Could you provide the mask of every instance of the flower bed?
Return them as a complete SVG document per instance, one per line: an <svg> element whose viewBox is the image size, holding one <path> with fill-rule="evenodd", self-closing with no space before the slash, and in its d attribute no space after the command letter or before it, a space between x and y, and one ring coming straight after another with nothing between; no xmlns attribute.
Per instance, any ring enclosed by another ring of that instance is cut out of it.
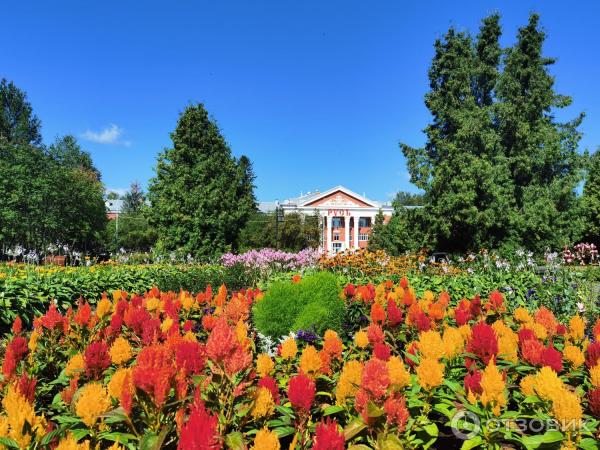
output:
<svg viewBox="0 0 600 450"><path fill-rule="evenodd" d="M118 291L98 301L95 309L85 302L62 315L54 305L42 316L35 318L33 331L25 331L19 318L13 325L3 358L2 409L0 416L0 444L8 448L40 448L53 445L60 449L93 448L244 448L267 449L294 448L339 449L352 445L379 448L460 448L506 446L536 448L546 444L568 448L595 448L600 412L600 341L600 321L590 325L577 315L562 324L547 309L506 311L503 295L495 290L485 301L478 297L450 306L449 295L426 292L418 299L405 279L395 286L391 281L380 286L347 286L341 294L350 309L355 304L370 311L364 325L347 340L328 330L322 338L286 337L274 348L258 348L250 318L251 306L262 299L261 291L245 290L229 294L223 285L215 294L210 288L198 294L162 292L155 288L141 296Z"/></svg>

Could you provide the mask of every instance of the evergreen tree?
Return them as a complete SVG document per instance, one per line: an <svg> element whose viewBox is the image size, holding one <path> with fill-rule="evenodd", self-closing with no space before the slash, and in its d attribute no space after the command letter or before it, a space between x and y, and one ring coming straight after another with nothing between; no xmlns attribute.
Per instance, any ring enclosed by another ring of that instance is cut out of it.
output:
<svg viewBox="0 0 600 450"><path fill-rule="evenodd" d="M132 215L139 215L145 203L145 195L139 182L135 181L131 183L129 191L123 196L123 200L122 213Z"/></svg>
<svg viewBox="0 0 600 450"><path fill-rule="evenodd" d="M584 218L585 229L584 234L584 240L595 244L600 248L600 150L597 150L591 157L591 162L589 166L587 179L583 190L582 207L582 215Z"/></svg>
<svg viewBox="0 0 600 450"><path fill-rule="evenodd" d="M13 144L27 144L38 146L41 144L41 124L38 118L33 114L33 110L31 105L27 100L26 94L12 83L3 78L0 82L0 144L2 141Z"/></svg>
<svg viewBox="0 0 600 450"><path fill-rule="evenodd" d="M159 246L166 250L174 250L192 254L197 257L213 257L234 248L241 229L252 209L247 195L249 166L246 162L244 168L232 157L231 152L215 122L211 120L202 103L189 107L181 114L176 129L172 134L173 147L164 151L159 157L155 177L150 183L149 196L152 206L151 222L156 228ZM242 181L242 174L246 174L246 182Z"/></svg>
<svg viewBox="0 0 600 450"><path fill-rule="evenodd" d="M499 16L495 14L484 19L476 40L451 28L442 39L435 42L435 53L429 73L430 85L425 101L434 119L425 130L427 142L424 148L415 148L402 144L412 182L425 191L424 226L439 250L461 251L483 247L522 246L540 251L547 246L557 247L574 238L576 231L568 221L577 205L575 187L581 178L582 159L577 150L579 135L577 128L583 116L565 124L556 122L551 111L569 105L570 98L558 95L553 90L554 81L546 69L554 60L542 56L542 46L545 36L538 26L538 15L532 14L527 26L519 30L517 43L507 51L505 60L501 61Z"/></svg>

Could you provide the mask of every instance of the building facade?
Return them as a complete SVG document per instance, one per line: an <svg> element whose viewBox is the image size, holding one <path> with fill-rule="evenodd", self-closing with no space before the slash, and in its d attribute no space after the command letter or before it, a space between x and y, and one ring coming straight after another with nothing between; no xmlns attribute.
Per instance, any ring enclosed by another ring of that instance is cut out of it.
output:
<svg viewBox="0 0 600 450"><path fill-rule="evenodd" d="M293 212L308 215L318 214L321 218L320 225L322 233L321 240L321 249L326 252L332 254L347 250L353 250L366 247L378 212L382 211L385 222L391 217L393 209L390 204L374 201L356 193L342 186L337 186L324 192L309 193L293 199L288 199L275 206L280 208L285 215Z"/></svg>

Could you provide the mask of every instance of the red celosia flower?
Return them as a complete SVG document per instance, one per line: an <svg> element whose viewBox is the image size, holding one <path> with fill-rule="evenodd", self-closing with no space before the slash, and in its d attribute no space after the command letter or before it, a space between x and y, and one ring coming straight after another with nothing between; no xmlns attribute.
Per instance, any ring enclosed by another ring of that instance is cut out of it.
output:
<svg viewBox="0 0 600 450"><path fill-rule="evenodd" d="M466 351L475 354L482 360L485 365L489 364L490 359L498 353L498 344L496 335L492 327L484 322L480 322L472 327L472 335L467 344Z"/></svg>
<svg viewBox="0 0 600 450"><path fill-rule="evenodd" d="M278 387L275 379L267 375L259 380L258 387L265 387L270 391L274 401L276 404L280 404L280 396Z"/></svg>
<svg viewBox="0 0 600 450"><path fill-rule="evenodd" d="M166 345L156 344L144 348L138 356L137 363L134 367L133 374L133 381L135 386L149 394L153 399L155 405L160 408L163 404L174 381L176 370L173 363L173 355L171 351Z"/></svg>
<svg viewBox="0 0 600 450"><path fill-rule="evenodd" d="M431 320L419 306L419 305L415 303L409 308L407 322L412 325L416 326L419 331L427 331L431 329Z"/></svg>
<svg viewBox="0 0 600 450"><path fill-rule="evenodd" d="M186 423L182 426L180 438L178 446L178 450L210 450L222 448L222 443L217 429L218 425L218 421L217 417L208 413L203 403L193 405L191 409L189 417Z"/></svg>
<svg viewBox="0 0 600 450"><path fill-rule="evenodd" d="M451 299L450 294L446 291L442 291L439 295L438 299L438 303L444 307L445 309L449 304Z"/></svg>
<svg viewBox="0 0 600 450"><path fill-rule="evenodd" d="M384 309L382 305L378 303L373 303L371 307L371 319L373 323L381 324L385 322L386 318L386 314Z"/></svg>
<svg viewBox="0 0 600 450"><path fill-rule="evenodd" d="M346 297L353 297L355 294L355 286L352 284L348 284L344 289L344 293Z"/></svg>
<svg viewBox="0 0 600 450"><path fill-rule="evenodd" d="M150 345L154 343L158 342L161 332L160 325L161 327L161 322L159 318L155 317L145 321L142 325L142 343L145 345Z"/></svg>
<svg viewBox="0 0 600 450"><path fill-rule="evenodd" d="M379 343L384 341L384 336L383 331L380 326L374 323L371 323L367 329L367 333L368 339L371 344Z"/></svg>
<svg viewBox="0 0 600 450"><path fill-rule="evenodd" d="M73 317L74 322L81 326L81 327L85 327L89 323L91 316L92 311L90 306L88 302L81 303L80 301L77 312Z"/></svg>
<svg viewBox="0 0 600 450"><path fill-rule="evenodd" d="M558 322L553 314L550 310L545 307L541 307L535 312L534 317L536 322L544 326L549 334L552 335L556 333Z"/></svg>
<svg viewBox="0 0 600 450"><path fill-rule="evenodd" d="M503 305L504 299L502 294L499 290L495 290L490 293L486 307L487 312L494 312L496 313L506 311Z"/></svg>
<svg viewBox="0 0 600 450"><path fill-rule="evenodd" d="M387 305L387 310L388 320L391 327L394 327L398 325L402 322L402 312L397 306L393 299L389 299Z"/></svg>
<svg viewBox="0 0 600 450"><path fill-rule="evenodd" d="M26 356L29 350L28 348L28 344L27 340L23 337L17 336L8 344L7 349L9 348L17 362L21 361L24 356Z"/></svg>
<svg viewBox="0 0 600 450"><path fill-rule="evenodd" d="M600 418L600 388L596 388L594 389L589 391L588 396L589 406L591 411L595 416Z"/></svg>
<svg viewBox="0 0 600 450"><path fill-rule="evenodd" d="M408 281L406 277L403 277L400 281L400 285L403 289L407 289L408 285Z"/></svg>
<svg viewBox="0 0 600 450"><path fill-rule="evenodd" d="M542 354L545 348L541 342L534 338L534 339L524 339L520 345L521 352L524 359L532 365L537 366L542 365Z"/></svg>
<svg viewBox="0 0 600 450"><path fill-rule="evenodd" d="M77 375L69 381L69 386L64 389L60 394L61 398L65 404L70 405L75 394L78 388L79 375Z"/></svg>
<svg viewBox="0 0 600 450"><path fill-rule="evenodd" d="M566 326L563 324L559 323L556 328L556 334L560 336L562 336L566 334L567 330Z"/></svg>
<svg viewBox="0 0 600 450"><path fill-rule="evenodd" d="M17 316L14 321L11 328L12 332L17 335L21 333L22 329L22 322L19 316Z"/></svg>
<svg viewBox="0 0 600 450"><path fill-rule="evenodd" d="M132 391L136 390L132 385L133 381L129 373L126 373L123 382L121 389L121 394L119 398L120 404L128 416L131 413L133 401Z"/></svg>
<svg viewBox="0 0 600 450"><path fill-rule="evenodd" d="M125 325L131 329L135 333L140 336L142 335L144 324L150 320L151 320L151 316L149 312L143 307L141 305L136 307L133 303L133 298L132 303L128 309L124 312L123 318Z"/></svg>
<svg viewBox="0 0 600 450"><path fill-rule="evenodd" d="M208 331L212 331L216 323L216 319L213 315L207 314L202 317L202 326L204 330Z"/></svg>
<svg viewBox="0 0 600 450"><path fill-rule="evenodd" d="M525 329L521 329L518 333L519 343L522 344L527 340L537 340L537 338L533 330L528 328L523 328Z"/></svg>
<svg viewBox="0 0 600 450"><path fill-rule="evenodd" d="M361 381L361 386L371 397L380 398L386 394L390 381L387 367L385 361L378 359L370 359L365 365L362 372Z"/></svg>
<svg viewBox="0 0 600 450"><path fill-rule="evenodd" d="M121 315L114 313L111 317L110 323L109 330L108 334L112 335L116 334L120 332L123 324L123 318Z"/></svg>
<svg viewBox="0 0 600 450"><path fill-rule="evenodd" d="M7 348L4 359L2 367L2 372L5 379L9 379L15 374L17 366L17 361L14 356L10 348Z"/></svg>
<svg viewBox="0 0 600 450"><path fill-rule="evenodd" d="M454 313L455 320L458 326L461 326L467 324L472 318L470 311L468 308L461 308L460 305L455 310L455 315Z"/></svg>
<svg viewBox="0 0 600 450"><path fill-rule="evenodd" d="M337 422L329 418L325 421L322 421L316 425L314 443L312 447L313 450L343 450L345 447L345 439L343 433L340 432Z"/></svg>
<svg viewBox="0 0 600 450"><path fill-rule="evenodd" d="M406 401L404 396L399 393L395 393L386 400L383 407L385 414L386 412L387 419L386 419L389 424L395 424L401 433L404 429L409 417L409 412L406 406Z"/></svg>
<svg viewBox="0 0 600 450"><path fill-rule="evenodd" d="M84 358L86 374L91 378L99 378L104 370L110 366L111 360L108 351L108 345L103 341L96 341L89 344L84 353Z"/></svg>
<svg viewBox="0 0 600 450"><path fill-rule="evenodd" d="M57 329L63 327L63 316L59 313L55 304L51 303L48 310L45 315L41 319L41 323L44 328L51 330Z"/></svg>
<svg viewBox="0 0 600 450"><path fill-rule="evenodd" d="M384 343L376 343L373 349L373 353L374 357L384 361L386 361L390 358L391 354L391 350L389 346L388 346Z"/></svg>
<svg viewBox="0 0 600 450"><path fill-rule="evenodd" d="M210 359L215 362L222 362L227 358L236 350L239 343L234 332L224 319L218 319L207 340L206 349L207 354Z"/></svg>
<svg viewBox="0 0 600 450"><path fill-rule="evenodd" d="M481 385L482 373L477 370L467 374L464 379L464 384L465 392L472 392L476 394L482 394L482 389Z"/></svg>
<svg viewBox="0 0 600 450"><path fill-rule="evenodd" d="M301 279L301 275L297 274L292 277L292 283L296 284L300 283Z"/></svg>
<svg viewBox="0 0 600 450"><path fill-rule="evenodd" d="M175 346L175 360L178 370L182 371L187 375L193 375L197 374L203 370L205 365L205 350L203 345L194 341L180 341Z"/></svg>
<svg viewBox="0 0 600 450"><path fill-rule="evenodd" d="M600 341L596 341L588 346L586 352L586 365L590 368L598 364L600 357Z"/></svg>
<svg viewBox="0 0 600 450"><path fill-rule="evenodd" d="M562 358L562 354L557 350L553 347L546 347L541 353L541 358L540 356L542 366L547 366L554 370L555 372L559 373L563 370Z"/></svg>
<svg viewBox="0 0 600 450"><path fill-rule="evenodd" d="M476 295L471 301L469 306L471 315L474 318L481 314L481 300L479 295Z"/></svg>
<svg viewBox="0 0 600 450"><path fill-rule="evenodd" d="M298 374L290 379L288 387L288 398L293 407L305 412L308 412L314 400L316 390L314 381L302 373Z"/></svg>
<svg viewBox="0 0 600 450"><path fill-rule="evenodd" d="M192 331L194 326L194 321L190 320L186 320L183 325L182 328L184 332Z"/></svg>
<svg viewBox="0 0 600 450"><path fill-rule="evenodd" d="M37 381L35 377L29 378L26 373L23 373L19 379L16 386L19 393L31 403L33 403L35 396L35 389Z"/></svg>

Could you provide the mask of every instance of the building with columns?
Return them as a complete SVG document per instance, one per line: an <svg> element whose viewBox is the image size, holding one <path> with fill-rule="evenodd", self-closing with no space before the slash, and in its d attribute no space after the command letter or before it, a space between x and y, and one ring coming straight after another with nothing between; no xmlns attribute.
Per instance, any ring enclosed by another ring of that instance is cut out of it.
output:
<svg viewBox="0 0 600 450"><path fill-rule="evenodd" d="M342 186L337 186L323 192L310 192L299 197L286 200L280 203L261 203L261 210L268 211L279 207L285 215L292 212L313 215L316 211L321 218L320 225L322 229L321 244L323 251L332 254L342 251L367 247L369 238L377 214L381 209L386 222L391 216L394 208L388 203L384 203L371 200Z"/></svg>

